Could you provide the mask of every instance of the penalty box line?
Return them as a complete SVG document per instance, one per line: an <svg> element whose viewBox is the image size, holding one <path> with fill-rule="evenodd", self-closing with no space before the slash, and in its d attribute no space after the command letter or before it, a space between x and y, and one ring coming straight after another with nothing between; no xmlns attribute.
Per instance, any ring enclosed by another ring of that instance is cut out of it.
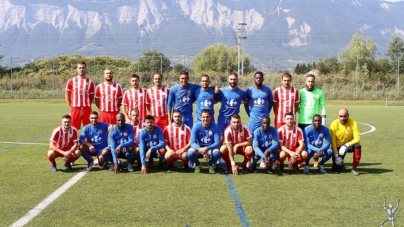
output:
<svg viewBox="0 0 404 227"><path fill-rule="evenodd" d="M88 173L88 170L84 169L84 170L80 172L73 177L67 182L50 195L44 200L22 217L11 225L11 227L21 227L25 225L42 212L45 208L51 204L63 194L71 187L75 184Z"/></svg>

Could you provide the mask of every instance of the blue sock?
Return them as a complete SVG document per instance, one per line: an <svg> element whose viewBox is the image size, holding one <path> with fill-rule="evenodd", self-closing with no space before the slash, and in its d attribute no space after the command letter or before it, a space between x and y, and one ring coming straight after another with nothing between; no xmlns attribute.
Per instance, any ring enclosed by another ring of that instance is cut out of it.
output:
<svg viewBox="0 0 404 227"><path fill-rule="evenodd" d="M188 151L188 158L192 164L195 163L197 167L198 166L200 165L200 163L198 157L195 151Z"/></svg>
<svg viewBox="0 0 404 227"><path fill-rule="evenodd" d="M213 153L212 154L210 159L208 163L209 165L210 166L211 166L215 163L221 158L221 155L220 151L216 150L211 152Z"/></svg>
<svg viewBox="0 0 404 227"><path fill-rule="evenodd" d="M134 156L134 152L129 152L131 153L125 153L125 156L127 160L127 163L130 164L133 162Z"/></svg>
<svg viewBox="0 0 404 227"><path fill-rule="evenodd" d="M327 152L324 152L324 156L320 162L319 165L324 165L325 163L326 162L332 157L333 153L332 149L328 149Z"/></svg>
<svg viewBox="0 0 404 227"><path fill-rule="evenodd" d="M93 161L93 159L89 157L89 152L87 151L83 152L82 151L81 155L88 163L92 163Z"/></svg>

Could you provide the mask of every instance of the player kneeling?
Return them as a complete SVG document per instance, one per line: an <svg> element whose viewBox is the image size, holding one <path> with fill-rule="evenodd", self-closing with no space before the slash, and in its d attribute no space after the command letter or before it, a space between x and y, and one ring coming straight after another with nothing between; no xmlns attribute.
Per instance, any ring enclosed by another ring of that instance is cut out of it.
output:
<svg viewBox="0 0 404 227"><path fill-rule="evenodd" d="M278 145L279 147L279 142L277 130L274 127L270 126L270 117L263 117L261 120L261 125L263 126L257 128L254 132L253 137L253 146L254 152L252 168L253 172L257 172L257 161L264 157L264 162L268 173L272 173L276 167L275 163L279 156Z"/></svg>
<svg viewBox="0 0 404 227"><path fill-rule="evenodd" d="M49 149L47 153L47 158L52 164L51 171L56 173L57 169L55 158L62 157L66 164L64 164L68 171L73 170L70 163L76 161L80 156L80 152L77 148L78 134L76 128L71 126L71 119L70 115L64 115L62 118L62 126L55 128L51 136Z"/></svg>
<svg viewBox="0 0 404 227"><path fill-rule="evenodd" d="M163 161L165 153L165 144L164 137L162 129L158 126L154 126L154 117L150 115L146 115L144 125L146 126L139 132L139 152L140 156L138 158L138 163L141 163L142 167L141 168L141 174L147 174L148 170L146 164L146 159L155 158L159 158L159 167L162 171L163 165Z"/></svg>
<svg viewBox="0 0 404 227"><path fill-rule="evenodd" d="M288 159L288 163L289 169L294 170L298 173L300 173L299 169L298 164L303 163L307 159L308 155L304 148L305 147L304 142L303 133L301 129L295 126L294 121L294 114L291 112L287 112L284 117L285 117L285 122L286 124L278 129L278 134L280 145L280 151L279 160L282 164L287 157ZM280 165L280 171L283 171L283 167Z"/></svg>
<svg viewBox="0 0 404 227"><path fill-rule="evenodd" d="M208 163L209 169L209 173L214 174L215 172L213 165L221 158L221 154L219 150L220 144L220 138L219 127L215 123L211 122L211 114L209 110L205 109L201 111L201 122L196 123L192 128L191 135L191 147L188 151L188 158L192 164L195 164L195 173L200 173L200 163L199 158L204 158Z"/></svg>
<svg viewBox="0 0 404 227"><path fill-rule="evenodd" d="M305 133L305 141L306 149L308 153L308 157L305 161L305 166L304 173L309 174L309 160L313 157L316 166L321 173L327 173L323 166L325 162L327 162L332 156L331 142L329 130L327 127L322 125L322 116L317 114L313 116L312 125L308 126L304 129ZM317 165L319 157L323 157L320 163Z"/></svg>
<svg viewBox="0 0 404 227"><path fill-rule="evenodd" d="M246 165L249 161L253 155L252 144L252 137L248 129L247 125L241 123L241 117L237 114L232 114L230 121L230 125L225 128L224 135L225 145L222 145L220 149L221 155L227 166L225 173L228 174L231 172L235 175L239 174L238 173L238 166L235 164L234 157L235 154L239 154L245 156L242 165L242 171L245 175L248 171Z"/></svg>
<svg viewBox="0 0 404 227"><path fill-rule="evenodd" d="M190 147L191 129L186 125L182 121L182 113L178 110L174 110L172 114L173 114L173 123L167 126L164 130L164 136L166 144L165 149L166 147L166 152L164 158L165 161L168 165L168 170L171 171L173 167L173 163L178 160L182 161L184 165L184 170L188 172L189 171L188 160L188 152L187 152Z"/></svg>

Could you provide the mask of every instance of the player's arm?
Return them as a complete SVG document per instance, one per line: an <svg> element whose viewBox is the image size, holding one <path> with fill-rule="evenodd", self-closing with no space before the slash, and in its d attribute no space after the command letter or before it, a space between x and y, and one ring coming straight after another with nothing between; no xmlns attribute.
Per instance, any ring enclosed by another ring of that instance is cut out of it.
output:
<svg viewBox="0 0 404 227"><path fill-rule="evenodd" d="M328 128L327 128L324 126L322 130L323 130L324 137L323 142L323 144L321 148L320 149L321 151L325 151L329 149L330 147L330 143L331 139L330 134Z"/></svg>
<svg viewBox="0 0 404 227"><path fill-rule="evenodd" d="M122 102L123 98L122 96L120 97L118 97L117 104L118 109L122 106Z"/></svg>
<svg viewBox="0 0 404 227"><path fill-rule="evenodd" d="M58 148L57 147L55 144L55 142L51 141L49 146L51 150L57 151L56 152L61 154L65 157L69 155L70 154L69 151L64 151Z"/></svg>
<svg viewBox="0 0 404 227"><path fill-rule="evenodd" d="M258 131L260 130L256 130L254 131L253 142L253 149L256 154L261 157L264 157L264 151L261 150L259 142L259 133Z"/></svg>
<svg viewBox="0 0 404 227"><path fill-rule="evenodd" d="M91 81L91 83L89 93L89 99L90 103L93 103L94 99L95 91L95 85L93 81Z"/></svg>
<svg viewBox="0 0 404 227"><path fill-rule="evenodd" d="M302 151L304 150L305 144L303 139L298 141L299 142L299 146L296 150L296 154L301 155Z"/></svg>
<svg viewBox="0 0 404 227"><path fill-rule="evenodd" d="M169 92L167 103L167 107L168 123L171 124L172 122L172 110L174 106L173 105L175 104L173 104L175 100L175 90L173 90Z"/></svg>
<svg viewBox="0 0 404 227"><path fill-rule="evenodd" d="M351 146L352 146L360 142L360 134L357 123L351 119L350 120L352 121L352 125L351 129L352 127L353 138L352 140L348 142L350 147Z"/></svg>
<svg viewBox="0 0 404 227"><path fill-rule="evenodd" d="M212 128L212 130L214 134L213 137L214 135L214 143L208 146L209 151L211 149L220 148L221 145L220 140L220 133L219 133L220 131L218 126L216 124L215 126L217 127Z"/></svg>
<svg viewBox="0 0 404 227"><path fill-rule="evenodd" d="M337 125L334 121L333 123L331 123L329 130L330 133L331 147L335 156L339 155L338 154L338 152L336 142L336 135Z"/></svg>
<svg viewBox="0 0 404 227"><path fill-rule="evenodd" d="M124 143L120 144L121 147L126 147L135 145L134 144L134 134L133 127L130 125L126 124L125 127L125 132L127 133L128 137L128 141L127 141Z"/></svg>
<svg viewBox="0 0 404 227"><path fill-rule="evenodd" d="M191 143L190 142L187 144L182 148L175 152L178 152L176 153L180 155L185 152L188 151L191 146Z"/></svg>
<svg viewBox="0 0 404 227"><path fill-rule="evenodd" d="M296 97L297 95L295 103L295 109L296 111L299 107L300 101L300 97L299 92L296 92Z"/></svg>
<svg viewBox="0 0 404 227"><path fill-rule="evenodd" d="M252 144L252 137L247 138L245 141L244 141L235 145L234 147L236 148L241 147L251 146Z"/></svg>
<svg viewBox="0 0 404 227"><path fill-rule="evenodd" d="M287 148L283 143L283 141L280 141L280 146L281 150L290 155L291 157L295 155L295 152L292 151Z"/></svg>
<svg viewBox="0 0 404 227"><path fill-rule="evenodd" d="M126 121L127 123L130 122L130 118L128 114L129 114L129 110L127 109L129 109L127 105L123 104L121 107L122 112L125 116Z"/></svg>
<svg viewBox="0 0 404 227"><path fill-rule="evenodd" d="M191 135L191 140L190 138L191 147L197 150L198 152L201 148L197 142L198 127L195 127L195 124L193 128L192 126Z"/></svg>
<svg viewBox="0 0 404 227"><path fill-rule="evenodd" d="M271 127L273 128L270 127L270 131L273 131L271 132L272 136L272 142L271 146L267 149L267 151L272 153L273 152L277 150L279 145L279 141L278 134L275 128Z"/></svg>
<svg viewBox="0 0 404 227"><path fill-rule="evenodd" d="M320 149L319 148L315 146L310 143L310 131L311 127L307 127L303 130L305 131L304 135L305 139L305 144L308 149L313 151L318 152L322 150Z"/></svg>
<svg viewBox="0 0 404 227"><path fill-rule="evenodd" d="M155 129L157 133L158 141L157 145L150 147L150 150L153 152L165 147L165 141L163 133L160 127L155 127Z"/></svg>
<svg viewBox="0 0 404 227"><path fill-rule="evenodd" d="M101 87L97 86L95 96L95 98L94 102L95 100L95 104L99 109L100 107L100 97L99 99L100 95L100 88Z"/></svg>
<svg viewBox="0 0 404 227"><path fill-rule="evenodd" d="M270 113L273 107L274 102L273 101L273 97L271 89L269 89L268 98L268 109L269 113Z"/></svg>
<svg viewBox="0 0 404 227"><path fill-rule="evenodd" d="M71 91L67 90L65 92L65 98L66 102L70 107L71 105Z"/></svg>

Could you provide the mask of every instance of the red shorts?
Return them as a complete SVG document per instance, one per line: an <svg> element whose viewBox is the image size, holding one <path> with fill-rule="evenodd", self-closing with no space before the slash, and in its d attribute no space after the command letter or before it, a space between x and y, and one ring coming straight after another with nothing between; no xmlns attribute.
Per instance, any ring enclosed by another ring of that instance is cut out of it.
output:
<svg viewBox="0 0 404 227"><path fill-rule="evenodd" d="M243 155L244 153L245 147L238 147L238 148L235 152L235 154Z"/></svg>
<svg viewBox="0 0 404 227"><path fill-rule="evenodd" d="M158 126L164 131L165 127L168 126L168 117L166 114L165 116L159 117L154 117L154 122L155 124L153 125Z"/></svg>
<svg viewBox="0 0 404 227"><path fill-rule="evenodd" d="M70 111L71 121L71 126L75 127L78 131L81 127L81 123L83 123L83 127L84 126L90 123L90 115L92 111L92 108L90 107L71 107Z"/></svg>
<svg viewBox="0 0 404 227"><path fill-rule="evenodd" d="M99 120L100 122L104 122L110 124L116 124L116 115L120 112L104 112L100 111L99 116Z"/></svg>

